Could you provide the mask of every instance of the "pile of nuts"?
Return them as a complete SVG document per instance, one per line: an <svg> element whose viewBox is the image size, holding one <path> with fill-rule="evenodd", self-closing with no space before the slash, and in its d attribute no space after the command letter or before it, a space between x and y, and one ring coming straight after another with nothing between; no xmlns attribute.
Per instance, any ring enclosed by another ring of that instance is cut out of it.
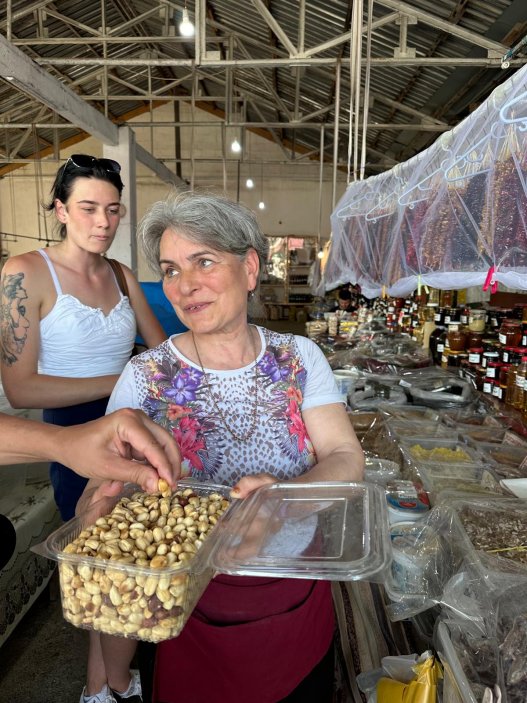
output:
<svg viewBox="0 0 527 703"><path fill-rule="evenodd" d="M170 493L165 482L160 480L160 494L136 493L119 501L110 514L96 520L95 524L82 530L78 537L64 548L64 553L81 557L78 563L59 561L59 567L64 618L74 625L113 634L155 642L174 637L180 632L211 576L211 568L206 568L200 573L191 573L186 567L229 504L228 500L217 492L198 494L190 488ZM89 564L92 557L108 561L107 566Z"/></svg>

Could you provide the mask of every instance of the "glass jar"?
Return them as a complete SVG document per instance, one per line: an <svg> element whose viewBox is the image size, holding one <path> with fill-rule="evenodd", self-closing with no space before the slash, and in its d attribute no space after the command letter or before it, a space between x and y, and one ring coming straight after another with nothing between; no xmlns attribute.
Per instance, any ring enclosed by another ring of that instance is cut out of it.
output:
<svg viewBox="0 0 527 703"><path fill-rule="evenodd" d="M499 400L503 400L503 389L500 384L499 380L495 380L493 383L492 394L495 397Z"/></svg>
<svg viewBox="0 0 527 703"><path fill-rule="evenodd" d="M445 309L444 323L448 325L448 324L453 323L461 323L461 312L458 308L450 307Z"/></svg>
<svg viewBox="0 0 527 703"><path fill-rule="evenodd" d="M437 326L438 325L444 325L445 309L446 308L437 308L436 306L434 314L434 320Z"/></svg>
<svg viewBox="0 0 527 703"><path fill-rule="evenodd" d="M461 324L466 325L468 325L469 321L470 311L471 309L468 307L464 307L461 309L460 320Z"/></svg>
<svg viewBox="0 0 527 703"><path fill-rule="evenodd" d="M471 309L469 313L468 327L471 332L483 333L485 329L486 325L486 311L482 309Z"/></svg>
<svg viewBox="0 0 527 703"><path fill-rule="evenodd" d="M500 370L502 366L502 362L498 361L488 361L486 368L486 378L499 379Z"/></svg>
<svg viewBox="0 0 527 703"><path fill-rule="evenodd" d="M456 352L464 351L466 346L466 339L467 335L463 328L458 324L450 324L448 328L447 338L450 350Z"/></svg>
<svg viewBox="0 0 527 703"><path fill-rule="evenodd" d="M495 351L491 351L489 352L485 351L482 356L482 366L485 370L489 363L493 363L499 361L499 352Z"/></svg>
<svg viewBox="0 0 527 703"><path fill-rule="evenodd" d="M471 366L477 367L481 365L483 351L483 347L470 347L468 350L468 361Z"/></svg>
<svg viewBox="0 0 527 703"><path fill-rule="evenodd" d="M499 374L499 381L500 385L505 392L507 388L508 376L508 374L510 369L510 365L506 364L503 364L500 369Z"/></svg>
<svg viewBox="0 0 527 703"><path fill-rule="evenodd" d="M476 347L483 347L483 335L479 333L469 331L467 335L467 341L466 339L467 348Z"/></svg>
<svg viewBox="0 0 527 703"><path fill-rule="evenodd" d="M453 351L451 350L447 357L447 368L451 369L454 368L459 368L461 360L461 352L457 351Z"/></svg>
<svg viewBox="0 0 527 703"><path fill-rule="evenodd" d="M499 341L503 346L514 347L520 346L522 337L521 322L518 320L507 318L502 321L499 331Z"/></svg>

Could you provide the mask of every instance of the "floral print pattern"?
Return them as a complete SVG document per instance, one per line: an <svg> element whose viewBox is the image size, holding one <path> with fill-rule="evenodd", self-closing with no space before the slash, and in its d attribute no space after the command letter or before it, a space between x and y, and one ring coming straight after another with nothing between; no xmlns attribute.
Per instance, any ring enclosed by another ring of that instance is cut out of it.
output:
<svg viewBox="0 0 527 703"><path fill-rule="evenodd" d="M182 455L183 475L230 485L244 475L267 471L282 479L302 474L316 462L315 453L301 414L301 407L306 379L306 371L292 335L280 335L263 330L265 347L256 364L241 370L204 373L178 354L169 341L133 359L136 378L146 390L140 406L150 418L167 429L177 441ZM257 429L247 442L234 439L225 426L226 422L241 436L247 435L252 423L255 396L257 396ZM222 418L216 407L221 409Z"/></svg>

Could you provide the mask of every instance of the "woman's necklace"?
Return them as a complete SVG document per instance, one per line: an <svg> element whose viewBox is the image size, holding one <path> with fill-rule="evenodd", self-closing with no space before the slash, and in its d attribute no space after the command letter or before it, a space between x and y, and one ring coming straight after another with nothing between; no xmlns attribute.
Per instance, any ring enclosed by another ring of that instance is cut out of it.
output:
<svg viewBox="0 0 527 703"><path fill-rule="evenodd" d="M191 332L193 344L200 367L206 382L207 390L224 428L226 429L235 440L242 442L246 442L250 440L256 430L257 424L258 400L258 388L257 377L258 373L256 360L258 355L255 341L249 328L255 358L254 371L254 375L255 397L251 425L248 431L245 435L241 435L234 431L229 425L222 410L218 405L213 394L208 374L205 371L197 346L194 334L195 333Z"/></svg>

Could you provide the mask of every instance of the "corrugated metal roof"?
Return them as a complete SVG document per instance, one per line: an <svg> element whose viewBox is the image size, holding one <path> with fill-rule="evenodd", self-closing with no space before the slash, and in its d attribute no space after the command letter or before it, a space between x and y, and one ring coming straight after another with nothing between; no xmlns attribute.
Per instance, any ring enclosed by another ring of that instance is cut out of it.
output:
<svg viewBox="0 0 527 703"><path fill-rule="evenodd" d="M195 40L181 40L177 29L184 3L167 0L107 0L95 3L82 0L12 0L10 19L6 2L0 8L0 32L10 40L15 52L7 59L14 61L19 50L109 118L121 124L140 110L149 112L151 99L192 98L195 71L200 81L195 101L216 97L206 105L227 122L242 121L249 128L283 143L285 153L319 158L320 128L325 125L325 159L332 159L336 108L340 123L338 158L341 166L347 165L350 104L350 28L353 0L198 0L187 4L192 20L201 6L206 14L206 48L208 61L196 60ZM488 46L494 46L496 58L527 33L524 0L406 0L377 0L373 3L367 168L366 173L376 173L420 151L448 127L456 124L517 66L501 71L497 58L492 66L488 62ZM80 134L79 128L8 80L0 81L0 176L5 165L31 159ZM401 29L395 18L402 19L408 57L398 57ZM363 32L363 70L365 66L366 36ZM340 84L336 86L337 60L340 64ZM437 131L430 131L431 117L438 123ZM7 76L7 69L0 60L0 75ZM495 44L481 47L479 38ZM365 26L368 3L363 0ZM30 125L31 138L22 139ZM184 61L194 60L194 65L182 65ZM444 64L430 63L442 58Z"/></svg>

